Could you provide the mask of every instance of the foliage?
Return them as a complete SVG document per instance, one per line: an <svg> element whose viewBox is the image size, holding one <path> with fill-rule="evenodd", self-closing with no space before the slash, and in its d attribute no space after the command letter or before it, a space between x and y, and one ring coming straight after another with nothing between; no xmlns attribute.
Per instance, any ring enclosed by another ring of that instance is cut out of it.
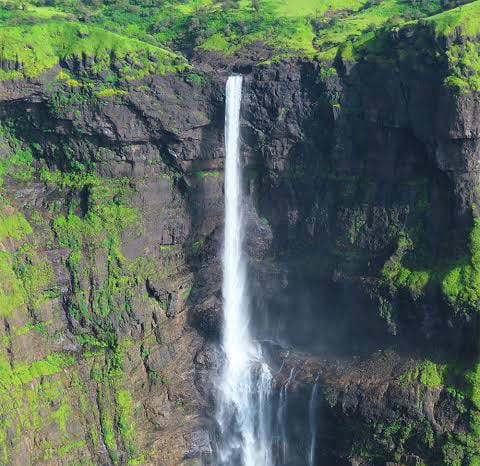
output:
<svg viewBox="0 0 480 466"><path fill-rule="evenodd" d="M444 294L449 302L454 305L465 305L476 308L480 295L480 217L474 220L474 225L469 237L469 258L464 258L451 269L445 276L442 282L442 289Z"/></svg>
<svg viewBox="0 0 480 466"><path fill-rule="evenodd" d="M77 393L76 389L79 378L73 367L76 358L64 353L50 353L41 358L31 361L12 361L3 353L0 357L0 414L2 421L0 428L0 461L4 464L10 464L9 455L13 460L18 452L6 442L7 435L13 432L31 432L39 435L44 434L44 428L46 424L52 427L56 426L61 436L57 441L47 440L39 442L38 449L41 460L48 461L54 458L62 458L72 452L85 446L85 441L69 434L66 429L72 414L71 406L75 401L71 398L82 397L82 393ZM71 391L70 397L66 393L67 385Z"/></svg>
<svg viewBox="0 0 480 466"><path fill-rule="evenodd" d="M84 51L87 56L100 56L100 63L113 45L123 57L127 48L127 54L138 56L140 44L153 52L152 47L169 47L179 50L189 50L195 47L223 52L228 54L256 41L262 41L275 50L275 54L316 55L330 59L334 58L339 47L346 42L364 41L372 36L374 30L386 26L392 26L440 12L444 4L439 0L410 1L400 0L366 1L338 0L244 0L223 2L211 0L166 0L162 2L146 2L135 0L97 0L93 1L73 0L56 0L52 9L52 1L25 1L26 9L17 13L16 21L28 23L40 28L29 41L45 34L41 29L48 23L78 27L72 20L82 21L81 27L88 32L85 40L80 40L69 32L62 32L68 45L67 50L53 51L43 61L44 65L30 65L25 68L34 71L36 66L44 66L48 61L57 63L53 56L77 56ZM12 26L12 14L4 13L3 20L6 26L20 28L22 25ZM136 40L128 45L117 45L120 34L123 39ZM106 29L117 34L115 43L110 44L114 36L108 35L103 39ZM14 35L15 31L7 30L7 36ZM160 56L156 63L163 63ZM11 42L6 46L11 49Z"/></svg>
<svg viewBox="0 0 480 466"><path fill-rule="evenodd" d="M381 277L384 282L394 288L406 288L414 295L419 295L431 279L431 272L427 270L411 270L402 264L402 260L408 251L412 250L414 246L412 241L409 236L404 234L400 236L396 252L394 253L384 265L381 271Z"/></svg>
<svg viewBox="0 0 480 466"><path fill-rule="evenodd" d="M369 2L351 14L322 18L320 22L321 29L314 43L319 49L321 58L333 59L341 46L345 58L353 58L349 44L361 44L370 40L375 36L375 31L384 28L389 29L400 26L412 20L416 20L442 10L442 5L440 1L430 1L414 2L390 0L386 0L378 2Z"/></svg>
<svg viewBox="0 0 480 466"><path fill-rule="evenodd" d="M126 37L94 26L56 19L47 21L32 25L22 25L2 27L0 31L0 47L2 59L20 63L20 69L13 71L0 71L0 79L15 78L22 76L34 76L66 59L88 57L93 58L90 68L91 73L99 73L110 69L113 64L120 65L121 75L130 78L137 78L152 73L161 73L175 71L184 69L186 65L179 57L163 48L142 42L136 39Z"/></svg>
<svg viewBox="0 0 480 466"><path fill-rule="evenodd" d="M30 225L23 215L19 213L13 213L9 214L0 210L0 242L6 238L10 238L16 240L23 238L24 236L33 233Z"/></svg>
<svg viewBox="0 0 480 466"><path fill-rule="evenodd" d="M127 94L127 92L123 90L110 88L105 88L107 89L102 89L95 92L95 96L103 98L109 97L122 96Z"/></svg>
<svg viewBox="0 0 480 466"><path fill-rule="evenodd" d="M215 178L220 176L220 172L216 171L198 171L194 174L199 178L215 177L213 178Z"/></svg>
<svg viewBox="0 0 480 466"><path fill-rule="evenodd" d="M433 16L425 21L432 24L437 35L450 36L460 33L466 36L474 37L480 33L480 2L478 1L468 2L458 7Z"/></svg>
<svg viewBox="0 0 480 466"><path fill-rule="evenodd" d="M72 284L72 295L68 304L68 314L82 323L82 329L77 329L75 335L78 343L85 348L84 356L94 358L91 376L98 386L100 431L113 465L120 462L118 451L124 446L128 454L128 461L139 458L135 445L135 426L133 418L133 400L130 393L123 384L123 356L130 343L119 339L112 323L111 314L115 313L116 319L131 311L131 297L135 283L135 274L130 270L121 249L123 231L138 221L138 212L127 203L133 191L128 179L111 179L101 178L93 172L65 172L45 170L41 173L42 180L75 198L81 194L84 198L82 212L75 202L68 206L68 212L53 219L52 226L59 245L69 250L67 265L70 272Z"/></svg>
<svg viewBox="0 0 480 466"><path fill-rule="evenodd" d="M89 93L82 90L72 89L64 90L66 89L59 88L50 94L48 104L49 112L56 118L61 119L65 118L72 113L77 117L81 117L82 113L82 110L86 105L95 103L92 97Z"/></svg>
<svg viewBox="0 0 480 466"><path fill-rule="evenodd" d="M120 434L127 443L133 443L134 439L135 428L132 422L131 415L133 402L132 397L129 391L125 389L121 389L116 392L116 405L117 409L118 425Z"/></svg>
<svg viewBox="0 0 480 466"><path fill-rule="evenodd" d="M54 274L51 264L45 259L39 257L35 249L32 245L27 243L23 245L18 249L14 259L13 268L16 276L23 286L25 301L31 309L35 309L39 307L41 303L50 297L49 288L54 281Z"/></svg>
<svg viewBox="0 0 480 466"><path fill-rule="evenodd" d="M2 159L0 156L0 186L3 182L3 177L6 176L22 181L26 181L30 180L33 174L33 170L32 166L33 160L33 155L31 149L28 147L24 147L18 139L14 135L12 130L9 126L0 124L0 151L5 152L5 155Z"/></svg>
<svg viewBox="0 0 480 466"><path fill-rule="evenodd" d="M0 315L8 316L15 310L26 304L29 309L33 310L39 307L41 303L52 297L50 288L54 279L52 267L47 260L39 256L33 243L24 242L15 252L0 251ZM0 241L7 238L19 241L32 232L31 226L20 212L8 215L0 215Z"/></svg>
<svg viewBox="0 0 480 466"><path fill-rule="evenodd" d="M57 373L64 367L71 365L75 362L75 359L71 356L60 353L52 353L46 357L47 358L27 363L19 363L14 367L12 368L9 362L0 358L0 386L5 387L16 386L26 384L32 382L35 378L43 377Z"/></svg>
<svg viewBox="0 0 480 466"><path fill-rule="evenodd" d="M401 381L406 382L414 382L416 381L430 388L436 388L443 385L446 366L437 364L429 360L425 360L414 368L402 375Z"/></svg>
<svg viewBox="0 0 480 466"><path fill-rule="evenodd" d="M430 277L429 271L412 271L401 264L400 261L391 258L386 264L382 270L382 277L388 282L393 284L398 287L404 287L409 289L413 293L420 293L429 281Z"/></svg>
<svg viewBox="0 0 480 466"><path fill-rule="evenodd" d="M445 84L460 93L475 92L480 92L480 45L472 41L468 40L463 43L457 44L452 44L448 49L446 53L449 69L449 74L445 80Z"/></svg>
<svg viewBox="0 0 480 466"><path fill-rule="evenodd" d="M13 311L22 306L25 302L25 297L21 286L21 282L15 274L13 267L13 259L10 253L6 252L0 251L0 316L9 316Z"/></svg>
<svg viewBox="0 0 480 466"><path fill-rule="evenodd" d="M469 387L469 394L472 402L476 409L480 411L480 363L477 363L473 368L468 371L465 376L466 381Z"/></svg>
<svg viewBox="0 0 480 466"><path fill-rule="evenodd" d="M135 423L133 417L133 399L131 393L123 384L123 356L132 343L129 339L121 341L115 340L108 352L104 354L104 364L102 368L94 366L96 371L93 377L98 385L101 396L99 405L100 413L100 423L103 439L113 463L117 465L118 459L117 453L118 444L115 432L117 427L120 439L126 448L129 459L135 465L135 458L139 458L135 443Z"/></svg>

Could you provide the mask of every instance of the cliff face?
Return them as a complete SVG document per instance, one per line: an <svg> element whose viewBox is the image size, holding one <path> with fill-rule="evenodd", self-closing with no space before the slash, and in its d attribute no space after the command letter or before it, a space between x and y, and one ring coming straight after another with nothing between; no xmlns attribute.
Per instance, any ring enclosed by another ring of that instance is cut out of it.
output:
<svg viewBox="0 0 480 466"><path fill-rule="evenodd" d="M104 92L58 80L58 68L37 81L0 81L1 155L4 176L0 230L2 286L2 386L2 464L108 464L200 464L209 460L212 425L212 382L218 362L218 336L221 320L221 279L220 258L223 216L223 135L224 77L212 73L167 75L129 84L122 92ZM467 303L445 296L445 276L469 255L469 241L478 194L478 101L470 95L457 96L443 85L442 71L417 59L394 66L365 61L354 64L339 60L333 73L312 62L291 60L269 65L243 65L237 68L246 73L242 131L246 189L249 194L247 251L250 256L255 327L260 338L274 341L271 357L284 367L275 381L281 389L292 367L298 373L291 390L289 431L295 441L288 464L303 463L310 433L305 410L316 378L320 387L316 403L318 464L464 464L472 453L457 436L468 436L475 409L470 398L454 392L461 374L450 375L448 364L461 358L467 367L476 350L478 319ZM62 71L77 75L82 63L66 62ZM452 450L458 458L446 459Z"/></svg>
<svg viewBox="0 0 480 466"><path fill-rule="evenodd" d="M292 70L292 63L254 71L245 108L246 130L260 174L253 183L261 217L265 217L273 230L273 241L267 261L253 267L258 270L263 311L259 325L291 347L306 353L321 355L314 363L303 355L289 364L289 355L280 355L285 367L279 383L284 384L291 368L298 370L296 380L287 387L293 394L291 413L294 426L305 422L313 382L318 375L326 399L318 401L316 413L320 420L317 452L319 464L446 464L471 464L477 452L472 445L477 405L473 398L459 396L462 367L475 367L478 344L478 317L465 302L453 301L448 294L450 271L475 250L473 221L478 203L476 159L478 155L477 100L470 95L458 96L442 84L447 70L421 55L386 63L365 61L355 64L338 61L336 73L325 74L311 65L300 64ZM292 453L291 464L304 462L310 435L290 427L299 449ZM389 45L394 51L405 39L410 46L416 37L391 39Z"/></svg>
<svg viewBox="0 0 480 466"><path fill-rule="evenodd" d="M115 96L93 101L85 92L62 87L49 93L42 82L2 84L2 120L9 123L2 146L2 156L8 161L24 147L33 148L35 175L5 177L2 219L5 223L24 214L30 225L24 234L2 235L2 246L8 253L9 279L2 290L5 296L23 295L22 288L37 295L38 304L21 299L18 306L2 316L3 361L11 375L2 390L3 414L8 421L3 426L4 464L77 464L80 459L88 464L178 464L209 452L209 438L201 415L205 402L194 385L207 361L198 356L204 340L192 327L191 297L200 290L207 310L215 305L219 279L216 232L222 222L223 209L220 170L222 146L222 96L214 82L205 91L181 77L168 77L149 82L147 87L121 98ZM41 263L48 271L34 290L27 289L29 279L16 272L15 263L36 270ZM48 358L53 354L68 354L68 359L50 367ZM39 360L47 367L39 374L32 366ZM29 376L15 373L26 365ZM79 164L73 176L69 163ZM56 98L64 100L54 107Z"/></svg>
<svg viewBox="0 0 480 466"><path fill-rule="evenodd" d="M357 65L343 76L321 78L321 72L308 65L290 71L291 63L275 69L260 70L253 76L251 94L246 104L247 132L258 152L252 156L260 174L255 185L259 208L275 232L272 250L280 256L278 261L286 266L292 279L287 308L296 302L303 302L299 307L315 313L323 299L329 300L335 329L334 338L338 340L339 315L345 314L345 332L352 348L355 340L373 340L364 325L376 327L370 314L378 302L388 298L391 307L386 324L377 329L375 346L387 328L392 335L403 336L389 341L402 340L409 346L408 338L420 345L431 339L454 344L462 340L456 332L472 332L468 338L474 339L474 328L459 319L451 330L446 323L453 315L431 280L419 289L386 274L385 264L398 261L408 268L426 270L448 266L465 247L472 224L471 210L476 201L475 128L458 122L474 118L466 116L476 105L467 97L459 99L443 87L437 73L419 75L404 69L402 74L366 64ZM304 293L311 293L317 287L319 295L310 300ZM321 340L316 327L310 337ZM319 289L326 280L331 291ZM388 290L382 289L381 280L386 281ZM286 318L298 319L286 310ZM354 304L356 317L348 311ZM370 297L363 307L363 295ZM407 236L408 244L398 244ZM443 257L447 264L435 262Z"/></svg>

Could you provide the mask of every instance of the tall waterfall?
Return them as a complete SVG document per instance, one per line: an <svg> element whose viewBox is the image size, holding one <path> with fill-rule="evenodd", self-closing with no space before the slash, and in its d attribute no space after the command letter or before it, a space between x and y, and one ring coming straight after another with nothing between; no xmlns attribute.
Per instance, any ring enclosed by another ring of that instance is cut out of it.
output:
<svg viewBox="0 0 480 466"><path fill-rule="evenodd" d="M250 306L247 279L246 262L243 251L244 227L245 220L243 211L242 174L240 159L240 111L242 95L242 76L232 76L228 79L226 91L225 145L226 152L225 171L225 225L223 259L223 285L222 290L224 307L223 348L225 359L218 387L217 411L216 415L219 428L219 438L217 444L218 464L223 466L272 466L271 431L271 373L262 355L261 347L253 339L249 328Z"/></svg>

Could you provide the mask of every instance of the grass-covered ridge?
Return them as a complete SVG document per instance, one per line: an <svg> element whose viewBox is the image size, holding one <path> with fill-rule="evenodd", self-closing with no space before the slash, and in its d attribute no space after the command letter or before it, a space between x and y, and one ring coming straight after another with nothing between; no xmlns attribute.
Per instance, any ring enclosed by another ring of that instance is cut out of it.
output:
<svg viewBox="0 0 480 466"><path fill-rule="evenodd" d="M443 12L428 19L427 22L432 23L437 34L449 36L455 33L460 33L464 35L472 37L480 34L480 1L476 0L476 1L462 5L454 9Z"/></svg>
<svg viewBox="0 0 480 466"><path fill-rule="evenodd" d="M60 16L51 18L42 14L42 9L38 8L31 11L36 24L12 24L12 18L4 19L0 16L0 24L4 23L0 29L0 54L3 61L10 64L0 71L0 79L16 78L24 76L33 77L63 61L75 57L79 59L92 58L91 71L97 73L110 69L112 65L121 66L121 71L124 77L140 77L149 73L161 73L182 70L187 66L185 61L177 55L163 48L143 42L137 39L105 30L90 24L82 24Z"/></svg>
<svg viewBox="0 0 480 466"><path fill-rule="evenodd" d="M441 11L442 7L439 0L416 2L405 0L361 1L345 0L245 0L227 2L207 0L170 1L145 5L146 2L129 2L136 7L122 7L120 1L99 8L100 15L95 15L95 21L115 30L128 30L145 39L174 47L190 46L230 53L258 39L280 52L323 56L328 59L334 56L338 46L347 40L353 40L390 21L395 24L422 17Z"/></svg>
<svg viewBox="0 0 480 466"><path fill-rule="evenodd" d="M435 35L445 37L448 45L446 53L449 69L449 74L445 80L445 84L454 89L459 93L480 92L480 46L478 41L480 34L480 1L477 0L449 11L444 12L427 19L426 24L433 28ZM464 40L457 40L457 36L462 36Z"/></svg>
<svg viewBox="0 0 480 466"><path fill-rule="evenodd" d="M454 22L468 16L468 31L475 27L476 8L447 18L437 14L455 3L436 0L426 0L419 2L412 0L183 0L148 1L134 0L54 0L25 0L21 9L18 2L2 0L0 4L0 52L3 58L22 65L19 70L8 70L4 78L24 74L32 76L70 56L98 57L94 66L98 70L110 66L112 51L117 58L128 58L129 63L133 60L133 68L144 69L148 72L176 71L186 65L171 50L189 52L195 49L211 50L229 54L257 41L263 42L278 55L304 55L330 59L334 58L338 49L346 43L362 42L372 37L379 28L392 27L436 15L440 32L455 27Z"/></svg>

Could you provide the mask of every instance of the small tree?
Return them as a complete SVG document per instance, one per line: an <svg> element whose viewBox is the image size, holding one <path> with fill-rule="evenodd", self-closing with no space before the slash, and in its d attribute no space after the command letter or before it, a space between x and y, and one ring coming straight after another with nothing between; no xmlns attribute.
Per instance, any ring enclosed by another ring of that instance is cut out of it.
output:
<svg viewBox="0 0 480 466"><path fill-rule="evenodd" d="M222 7L225 10L236 8L238 7L238 0L220 0Z"/></svg>
<svg viewBox="0 0 480 466"><path fill-rule="evenodd" d="M261 0L252 0L252 8L256 11L258 12L260 9L261 4Z"/></svg>

